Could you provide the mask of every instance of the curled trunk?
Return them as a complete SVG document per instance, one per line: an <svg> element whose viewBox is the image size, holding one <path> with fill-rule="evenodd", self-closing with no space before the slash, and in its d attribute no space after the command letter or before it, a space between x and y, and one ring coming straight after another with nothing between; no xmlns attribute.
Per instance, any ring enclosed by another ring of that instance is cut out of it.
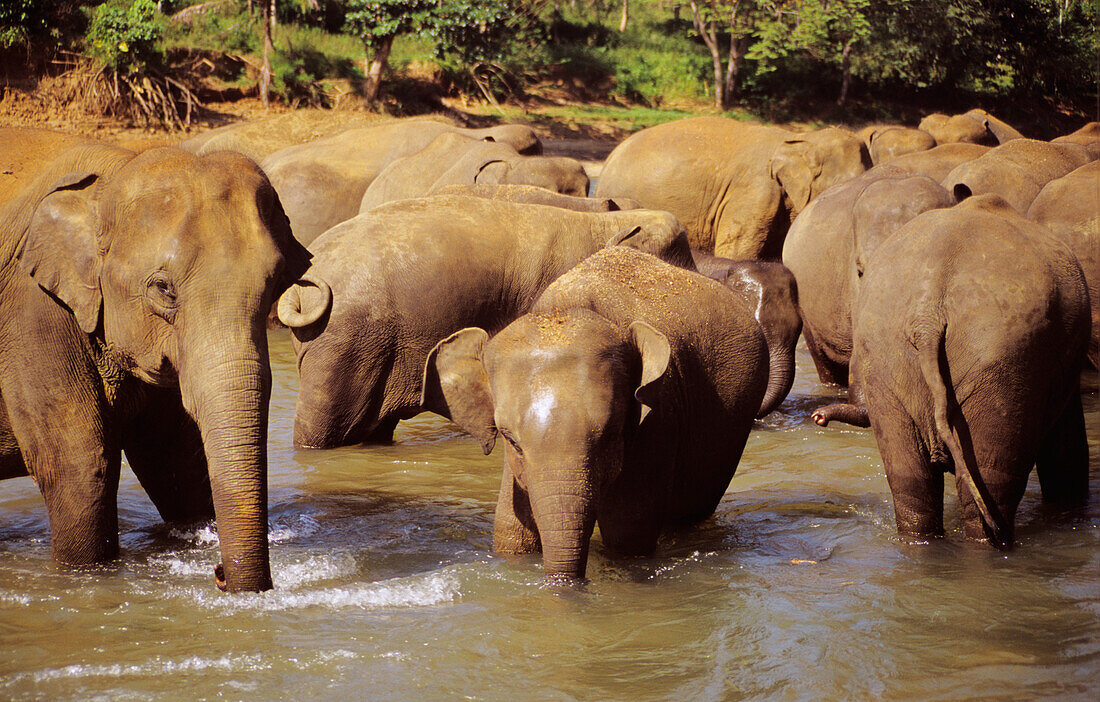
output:
<svg viewBox="0 0 1100 702"><path fill-rule="evenodd" d="M769 377L766 392L756 416L762 418L774 410L786 397L792 388L795 372L794 344L784 344L765 328L765 336L769 350Z"/></svg>

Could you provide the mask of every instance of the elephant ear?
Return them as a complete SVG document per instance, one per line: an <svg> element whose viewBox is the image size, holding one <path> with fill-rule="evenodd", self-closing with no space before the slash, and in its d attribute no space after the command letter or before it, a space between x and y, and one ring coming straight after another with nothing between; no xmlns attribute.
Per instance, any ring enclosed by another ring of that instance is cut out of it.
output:
<svg viewBox="0 0 1100 702"><path fill-rule="evenodd" d="M635 392L635 397L641 404L641 412L638 423L642 423L656 405L660 396L660 379L666 375L670 361L671 349L668 337L644 321L636 320L629 327L629 331L641 358L642 366L641 378Z"/></svg>
<svg viewBox="0 0 1100 702"><path fill-rule="evenodd" d="M271 198L267 213L267 224L283 256L284 264L281 279L275 292L276 296L281 294L302 277L311 265L312 254L294 237L289 220L278 195L268 183Z"/></svg>
<svg viewBox="0 0 1100 702"><path fill-rule="evenodd" d="M794 138L787 140L776 149L770 163L770 174L781 186L790 200L793 212L798 213L808 204L814 179L820 174L821 168L820 163L814 157L812 145L804 139Z"/></svg>
<svg viewBox="0 0 1100 702"><path fill-rule="evenodd" d="M63 176L53 184L47 196L40 201L32 216L28 229L16 256L21 266L45 290L71 310L80 328L87 333L93 333L98 326L102 301L99 279L98 234L100 227L99 206L87 189L99 178L95 173L73 173Z"/></svg>
<svg viewBox="0 0 1100 702"><path fill-rule="evenodd" d="M473 183L478 184L504 184L511 167L507 161L497 158L486 159L486 160L478 166L473 179Z"/></svg>
<svg viewBox="0 0 1100 702"><path fill-rule="evenodd" d="M459 331L439 342L428 355L422 377L421 407L450 419L480 441L484 454L488 455L494 447L497 433L494 416L494 406L488 379L482 360L482 352L489 335L483 329L471 327Z"/></svg>

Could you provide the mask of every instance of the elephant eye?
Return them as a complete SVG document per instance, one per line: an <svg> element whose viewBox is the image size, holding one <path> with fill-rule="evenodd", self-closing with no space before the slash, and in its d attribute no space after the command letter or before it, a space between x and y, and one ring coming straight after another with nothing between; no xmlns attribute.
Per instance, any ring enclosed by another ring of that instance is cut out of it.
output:
<svg viewBox="0 0 1100 702"><path fill-rule="evenodd" d="M523 450L513 438L510 433L503 431L499 431L500 434L505 440L512 449L515 450L518 455L523 456Z"/></svg>
<svg viewBox="0 0 1100 702"><path fill-rule="evenodd" d="M170 323L174 320L177 304L177 297L176 290L173 284L163 272L159 272L150 277L147 288L147 298L157 314L163 317Z"/></svg>

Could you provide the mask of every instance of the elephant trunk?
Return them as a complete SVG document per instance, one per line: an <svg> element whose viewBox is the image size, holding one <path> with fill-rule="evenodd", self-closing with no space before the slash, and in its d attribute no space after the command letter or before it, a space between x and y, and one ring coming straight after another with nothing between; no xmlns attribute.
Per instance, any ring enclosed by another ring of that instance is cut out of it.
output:
<svg viewBox="0 0 1100 702"><path fill-rule="evenodd" d="M596 520L596 503L594 486L587 480L561 482L550 480L544 484L532 486L531 499L532 512L538 529L543 551L544 570L548 576L562 576L579 579L585 577L590 542Z"/></svg>
<svg viewBox="0 0 1100 702"><path fill-rule="evenodd" d="M271 379L263 327L259 326L260 339L249 339L249 352L235 354L205 347L203 355L181 365L180 384L185 406L198 423L206 455L222 557L216 576L218 587L229 592L260 591L272 589L267 537L267 432Z"/></svg>
<svg viewBox="0 0 1100 702"><path fill-rule="evenodd" d="M774 338L778 335L764 328L764 334L769 350L769 377L766 391L756 417L761 418L773 411L786 397L792 388L795 372L794 343L784 343L783 339Z"/></svg>

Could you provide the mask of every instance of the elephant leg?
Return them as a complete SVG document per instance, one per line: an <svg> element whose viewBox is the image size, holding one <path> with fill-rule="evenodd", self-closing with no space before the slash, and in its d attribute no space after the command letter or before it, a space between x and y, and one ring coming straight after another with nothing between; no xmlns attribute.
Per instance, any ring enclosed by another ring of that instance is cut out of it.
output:
<svg viewBox="0 0 1100 702"><path fill-rule="evenodd" d="M926 537L943 536L943 491L944 483L942 467L934 464L927 452L923 450L920 436L914 423L907 415L899 416L900 412L896 409L888 413L894 417L889 422L875 421L872 425L892 496L898 533Z"/></svg>
<svg viewBox="0 0 1100 702"><path fill-rule="evenodd" d="M150 388L144 409L124 429L122 444L131 468L165 522L192 522L214 519L214 508L204 446L197 424L183 408L179 390L167 388Z"/></svg>
<svg viewBox="0 0 1100 702"><path fill-rule="evenodd" d="M494 520L494 551L501 553L536 553L541 551L541 542L527 493L516 485L511 469L505 464Z"/></svg>
<svg viewBox="0 0 1100 702"><path fill-rule="evenodd" d="M838 363L830 359L815 339L810 326L803 319L803 334L816 369L821 383L832 386L847 386L849 382L849 369L847 365Z"/></svg>
<svg viewBox="0 0 1100 702"><path fill-rule="evenodd" d="M14 477L27 476L27 470L23 458L11 427L3 397L0 395L0 480Z"/></svg>
<svg viewBox="0 0 1100 702"><path fill-rule="evenodd" d="M1062 503L1079 503L1087 500L1089 483L1089 453L1080 393L1079 390L1074 392L1059 418L1041 443L1036 464L1043 500Z"/></svg>
<svg viewBox="0 0 1100 702"><path fill-rule="evenodd" d="M654 552L661 531L667 520L667 503L672 487L669 475L661 473L668 468L662 461L651 460L635 463L636 470L628 474L621 474L601 495L597 516L601 539L608 550L618 555L633 556L648 555ZM678 504L672 520L677 526L697 521L713 513L713 508L700 517L699 513L707 507L696 502L692 504ZM711 491L700 489L689 496L696 501L705 501ZM667 455L669 461L675 460L673 455Z"/></svg>
<svg viewBox="0 0 1100 702"><path fill-rule="evenodd" d="M52 555L56 561L70 565L84 565L114 559L118 554L117 494L121 456L115 431L110 422L101 378L90 358L82 353L81 339L65 329L10 349L0 357L0 393L4 398L12 431L27 469L44 498L49 517Z"/></svg>
<svg viewBox="0 0 1100 702"><path fill-rule="evenodd" d="M1029 442L1030 428L1013 421L1005 421L1004 416L994 412L971 411L963 419L956 415L951 421L964 456L977 467L982 489L987 495L987 508L1003 522L1007 533L1001 534L999 546L1007 547L1012 544L1015 514L1026 489L1027 481L1037 448L1035 442ZM989 538L986 526L971 491L963 477L964 466L955 465L956 489L964 523L964 535L969 540L987 542ZM1001 397L994 406L1006 406L1013 399Z"/></svg>
<svg viewBox="0 0 1100 702"><path fill-rule="evenodd" d="M391 416L381 420L377 425L375 429L369 433L364 443L377 444L388 444L393 443L393 435L400 418L395 416Z"/></svg>

